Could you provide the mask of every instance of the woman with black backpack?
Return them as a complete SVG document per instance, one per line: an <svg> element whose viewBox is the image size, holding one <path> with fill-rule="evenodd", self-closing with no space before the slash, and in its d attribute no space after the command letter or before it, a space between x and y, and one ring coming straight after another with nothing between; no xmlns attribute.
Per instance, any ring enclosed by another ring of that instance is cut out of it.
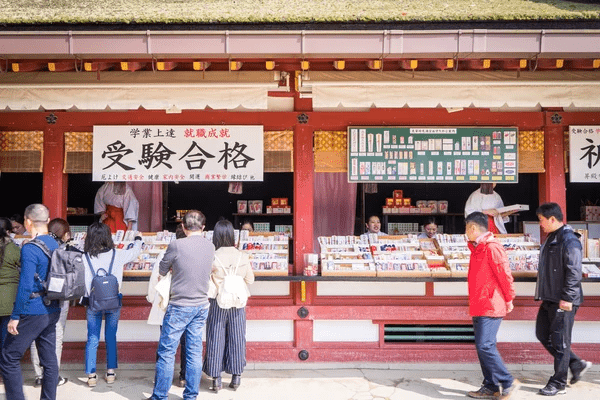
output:
<svg viewBox="0 0 600 400"><path fill-rule="evenodd" d="M83 303L88 306L86 311L87 321L87 339L85 351L85 371L88 377L87 382L91 388L97 385L96 360L102 320L105 319L105 338L107 357L107 371L105 377L107 384L113 384L116 378L115 370L118 366L116 336L121 307L120 301L121 295L119 290L122 284L123 266L137 258L141 251L143 238L136 236L133 245L127 249L116 249L112 239L110 228L103 223L95 222L88 228L84 244L85 258L84 256L85 272L86 296ZM108 282L107 286L112 286L110 280L116 278L118 286L114 295L118 297L115 305L114 299L99 295L95 282L103 279Z"/></svg>

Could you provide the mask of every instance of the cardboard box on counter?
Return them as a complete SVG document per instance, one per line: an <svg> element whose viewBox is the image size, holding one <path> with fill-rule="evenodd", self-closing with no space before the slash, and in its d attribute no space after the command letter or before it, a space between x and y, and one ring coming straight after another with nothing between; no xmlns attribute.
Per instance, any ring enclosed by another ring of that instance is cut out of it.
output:
<svg viewBox="0 0 600 400"><path fill-rule="evenodd" d="M580 208L581 220L586 221L600 221L600 206L581 206Z"/></svg>

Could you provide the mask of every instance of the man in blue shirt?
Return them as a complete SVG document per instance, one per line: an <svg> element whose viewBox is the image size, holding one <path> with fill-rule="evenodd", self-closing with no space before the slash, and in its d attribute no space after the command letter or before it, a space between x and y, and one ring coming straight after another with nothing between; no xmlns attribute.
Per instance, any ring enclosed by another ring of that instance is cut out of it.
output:
<svg viewBox="0 0 600 400"><path fill-rule="evenodd" d="M44 371L40 400L55 400L58 380L58 367L55 349L56 343L56 332L55 327L60 315L60 308L57 300L45 305L42 295L43 289L42 283L46 280L49 264L49 259L41 249L34 244L28 243L23 246L21 252L21 271L16 300L8 327L8 333L0 357L0 369L4 382L7 399L16 400L24 400L23 381L20 360L34 340L37 346L41 365ZM24 215L26 228L32 236L45 243L51 252L58 247L56 240L48 234L49 211L43 204L32 204L26 208Z"/></svg>

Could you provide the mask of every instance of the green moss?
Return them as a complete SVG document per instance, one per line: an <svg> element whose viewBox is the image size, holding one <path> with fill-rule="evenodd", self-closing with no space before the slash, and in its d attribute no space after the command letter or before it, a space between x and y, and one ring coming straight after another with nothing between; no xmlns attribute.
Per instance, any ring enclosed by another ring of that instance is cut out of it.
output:
<svg viewBox="0 0 600 400"><path fill-rule="evenodd" d="M554 0L373 0L365 1L347 0L157 0L0 0L0 23L10 24L27 23L217 23L354 22L490 20L557 20L582 19L600 20L600 5Z"/></svg>

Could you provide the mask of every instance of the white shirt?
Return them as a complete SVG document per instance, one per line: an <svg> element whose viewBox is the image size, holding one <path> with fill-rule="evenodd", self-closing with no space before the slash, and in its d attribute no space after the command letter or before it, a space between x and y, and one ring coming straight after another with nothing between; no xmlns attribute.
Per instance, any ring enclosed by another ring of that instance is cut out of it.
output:
<svg viewBox="0 0 600 400"><path fill-rule="evenodd" d="M497 209L505 206L499 194L494 191L490 195L482 194L480 189L476 189L469 197L465 205L465 217L472 213L477 211L481 212L484 210ZM507 232L504 225L510 218L499 215L493 218L498 231L502 234L506 234Z"/></svg>
<svg viewBox="0 0 600 400"><path fill-rule="evenodd" d="M114 193L114 182L106 182L98 191L95 198L94 213L98 214L106 211L106 206L109 205L123 209L124 216L124 220L127 224L130 220L132 223L132 230L136 232L139 210L139 203L129 185L126 184L125 193L124 195L119 195Z"/></svg>

